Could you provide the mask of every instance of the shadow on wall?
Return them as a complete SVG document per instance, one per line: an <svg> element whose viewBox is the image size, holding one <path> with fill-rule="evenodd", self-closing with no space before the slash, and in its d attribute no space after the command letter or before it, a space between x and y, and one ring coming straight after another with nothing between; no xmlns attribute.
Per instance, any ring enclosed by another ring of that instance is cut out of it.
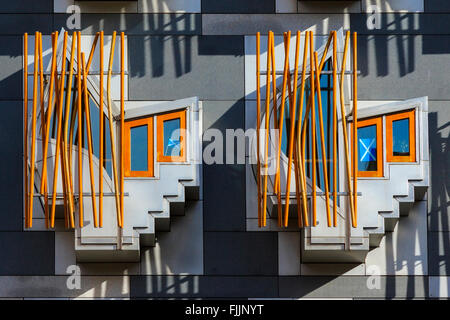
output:
<svg viewBox="0 0 450 320"><path fill-rule="evenodd" d="M449 213L450 201L450 131L450 120L441 125L438 116L443 116L449 118L447 114L444 115L444 107L440 113L436 112L429 113L429 136L430 152L431 180L432 188L429 194L429 222L428 224L430 229L428 241L428 247L430 251L430 257L429 261L430 275L437 276L450 275L450 266L448 256L450 249L450 240L448 236L450 229ZM437 292L443 291L439 287L434 289Z"/></svg>

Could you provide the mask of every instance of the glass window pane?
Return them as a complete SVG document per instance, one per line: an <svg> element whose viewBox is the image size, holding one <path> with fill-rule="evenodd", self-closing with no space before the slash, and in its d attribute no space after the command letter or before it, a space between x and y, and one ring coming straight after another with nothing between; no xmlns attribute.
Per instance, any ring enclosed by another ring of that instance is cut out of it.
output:
<svg viewBox="0 0 450 320"><path fill-rule="evenodd" d="M163 130L164 152L164 156L181 156L180 141L180 120L178 117L177 119L167 120L163 122Z"/></svg>
<svg viewBox="0 0 450 320"><path fill-rule="evenodd" d="M376 125L371 125L364 127L358 128L358 171L377 171L377 144Z"/></svg>
<svg viewBox="0 0 450 320"><path fill-rule="evenodd" d="M130 130L130 152L131 160L130 158L131 167L131 171L148 171L148 129L146 124L141 126L133 127Z"/></svg>
<svg viewBox="0 0 450 320"><path fill-rule="evenodd" d="M407 156L410 154L409 135L409 119L402 119L400 120L396 120L392 122L393 156Z"/></svg>

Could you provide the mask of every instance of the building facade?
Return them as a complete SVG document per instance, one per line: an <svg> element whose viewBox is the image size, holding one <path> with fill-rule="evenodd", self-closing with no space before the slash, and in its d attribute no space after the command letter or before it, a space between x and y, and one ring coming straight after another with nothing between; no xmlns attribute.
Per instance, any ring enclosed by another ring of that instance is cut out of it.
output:
<svg viewBox="0 0 450 320"><path fill-rule="evenodd" d="M4 112L0 122L3 151L1 172L0 279L0 298L122 299L161 298L268 298L272 299L327 298L364 299L448 298L450 290L449 223L449 97L447 65L450 58L450 5L436 0L299 1L295 0L225 1L207 0L148 0L126 1L17 0L0 7L2 53L0 57L0 99ZM267 65L274 70L275 96L267 107L290 105L295 94L286 94L285 53L289 53L289 75L297 58L302 60L307 37L311 51L299 74L305 71L303 89L299 89L298 101L322 98L324 120L317 123L326 127L320 136L327 144L312 151L311 128L305 129L308 142L304 165L305 212L297 208L298 171L290 170L289 139L281 140L281 196L277 196L275 174L269 175L265 211L257 206L265 192L258 193L258 151L252 136L239 147L239 130L246 133L281 116L281 111L265 113L266 100ZM83 146L78 154L77 125L68 124L68 131L56 117L63 104L73 115L77 103L96 125L79 131ZM357 127L359 158L352 159L357 166L358 201L351 202L353 177L346 165L344 145L353 146L353 112L356 101L358 106ZM341 192L336 226L327 226L328 201L336 198L324 191ZM332 110L338 105L345 117L338 116L337 160L332 162ZM74 78L73 90L59 90L71 86L59 78L52 79L52 61L57 61L56 71L65 60L68 79ZM57 108L53 113L39 112L39 96L48 104L53 80ZM63 136L75 135L69 154L57 144L58 129L60 122ZM61 150L60 182L51 182L55 150ZM311 73L320 66L322 73L316 84L323 92L315 94ZM338 72L348 71L341 87L332 78L334 65ZM38 125L48 115L49 145ZM287 228L278 218L286 206L286 199L292 199L286 211ZM97 136L99 118L103 118L106 138ZM351 40L346 52L347 31L356 32L357 45ZM98 183L104 183L103 209L94 206L100 205ZM44 162L48 163L49 181L41 179ZM349 214L351 205L357 207L357 224ZM395 138L406 134L407 151ZM104 141L104 160L99 160L99 141ZM314 68L313 50L324 60ZM104 225L96 229L98 215L102 209ZM34 64L42 64L42 87L38 86L41 77ZM299 52L296 56L296 32L300 29ZM266 63L272 45L274 64ZM91 111L103 105L104 117ZM84 218L80 216L80 198L84 199ZM81 98L71 104L67 92ZM334 91L343 98L332 105ZM55 225L48 220L53 209L55 213ZM75 195L81 184L84 196ZM304 223L307 210L311 225ZM45 156L44 147L48 145L50 157ZM79 46L84 55L74 55ZM289 49L285 43L291 30Z"/></svg>

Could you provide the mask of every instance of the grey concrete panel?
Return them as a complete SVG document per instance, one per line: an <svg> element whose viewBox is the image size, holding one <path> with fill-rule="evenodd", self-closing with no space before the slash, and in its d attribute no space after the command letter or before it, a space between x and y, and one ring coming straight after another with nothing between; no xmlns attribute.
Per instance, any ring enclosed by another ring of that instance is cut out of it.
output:
<svg viewBox="0 0 450 320"><path fill-rule="evenodd" d="M37 31L41 32L44 34L51 34L52 30L52 26L53 16L50 14L43 14L38 13L34 14L0 14L0 34L7 35L23 35L23 33L28 32L29 34L33 34Z"/></svg>
<svg viewBox="0 0 450 320"><path fill-rule="evenodd" d="M429 267L429 275L435 276L439 276L450 275L450 255L447 253L450 252L450 232L428 232L428 255L429 259L428 263Z"/></svg>
<svg viewBox="0 0 450 320"><path fill-rule="evenodd" d="M130 298L189 298L194 297L227 298L268 297L277 297L278 293L278 282L276 277L247 277L241 276L237 277L227 276L220 277L212 276L189 276L180 275L176 276L134 276L130 277Z"/></svg>
<svg viewBox="0 0 450 320"><path fill-rule="evenodd" d="M17 0L13 1L2 1L2 5L0 9L0 13L53 13L53 0L38 0L40 1L32 0Z"/></svg>
<svg viewBox="0 0 450 320"><path fill-rule="evenodd" d="M80 276L80 289L73 287L69 288L68 284L73 286L73 282L68 276L16 276L0 277L0 297L49 298L129 298L129 276Z"/></svg>
<svg viewBox="0 0 450 320"><path fill-rule="evenodd" d="M375 28L367 27L372 25L367 23L372 16L371 14L350 14L350 29L359 33L360 34L437 34L450 34L450 25L449 14L404 13L397 12L399 13L384 13L380 14L380 25Z"/></svg>
<svg viewBox="0 0 450 320"><path fill-rule="evenodd" d="M380 276L378 288L372 278L360 276L343 276L339 277L321 276L295 277L291 276L289 277L279 277L279 287L280 297L285 298L293 297L304 298L408 298L412 297L423 298L428 295L428 278L421 276Z"/></svg>
<svg viewBox="0 0 450 320"><path fill-rule="evenodd" d="M206 37L162 36L129 36L128 41L129 47L130 67L129 94L130 100L171 100L184 98L197 95L200 99L221 100L240 100L244 94L244 38L239 36L210 36Z"/></svg>
<svg viewBox="0 0 450 320"><path fill-rule="evenodd" d="M426 96L433 100L443 100L450 99L450 88L447 84L450 66L447 62L450 56L446 54L423 54L425 38L433 39L436 46L450 48L450 36L387 36L377 35L375 36L358 36L358 67L362 72L358 82L358 99L365 100L398 100Z"/></svg>
<svg viewBox="0 0 450 320"><path fill-rule="evenodd" d="M430 231L450 231L450 212L448 204L450 200L450 183L449 179L450 171L450 154L449 150L450 146L450 112L450 101L429 101L429 113L428 117L430 157L431 171L431 187L428 192L428 219Z"/></svg>
<svg viewBox="0 0 450 320"><path fill-rule="evenodd" d="M202 0L202 13L275 13L275 0L244 0L246 1L238 0Z"/></svg>
<svg viewBox="0 0 450 320"><path fill-rule="evenodd" d="M205 231L245 231L245 165L240 165L236 164L232 165L218 164L209 165L203 164L203 187L204 205L203 209L204 213L204 225Z"/></svg>
<svg viewBox="0 0 450 320"><path fill-rule="evenodd" d="M282 34L289 30L293 31L310 29L317 35L328 35L330 31L339 29L340 27L348 28L350 20L349 14L230 14L202 14L202 31L204 35L256 35L257 32L266 33L271 30L276 34Z"/></svg>
<svg viewBox="0 0 450 320"><path fill-rule="evenodd" d="M80 18L82 34L94 34L99 31L103 30L106 34L110 34L114 31L118 32L122 31L129 35L191 35L200 34L201 30L201 14L178 13L162 14L137 14L133 13L129 14L110 13L104 14L92 14L81 14ZM67 28L67 19L71 16L66 14L54 14L54 27L56 31L62 27Z"/></svg>
<svg viewBox="0 0 450 320"><path fill-rule="evenodd" d="M23 98L23 88L22 81L23 77L22 70L22 50L23 44L22 36L0 36L0 66L1 64L0 73L0 99L18 100Z"/></svg>
<svg viewBox="0 0 450 320"><path fill-rule="evenodd" d="M278 275L278 238L276 233L268 232L205 232L204 238L205 244L204 254L205 268L205 274L212 275Z"/></svg>
<svg viewBox="0 0 450 320"><path fill-rule="evenodd" d="M0 119L0 144L2 147L2 159L0 167L0 218L3 222L0 226L0 231L22 231L23 189L22 176L23 168L23 162L22 153L23 155L22 130L23 116L22 107L23 103L20 101L0 101L0 109L3 115Z"/></svg>
<svg viewBox="0 0 450 320"><path fill-rule="evenodd" d="M55 257L55 242L54 233L50 232L0 232L0 264L0 275L52 275L55 271L55 265L54 261Z"/></svg>

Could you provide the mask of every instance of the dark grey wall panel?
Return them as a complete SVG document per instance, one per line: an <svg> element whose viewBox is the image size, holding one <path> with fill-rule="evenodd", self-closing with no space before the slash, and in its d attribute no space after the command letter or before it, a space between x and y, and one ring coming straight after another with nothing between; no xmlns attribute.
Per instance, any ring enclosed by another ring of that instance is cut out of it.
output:
<svg viewBox="0 0 450 320"><path fill-rule="evenodd" d="M40 1L32 0L16 0L12 1L2 1L1 7L0 9L0 13L53 13L53 0L38 0Z"/></svg>
<svg viewBox="0 0 450 320"><path fill-rule="evenodd" d="M448 254L450 251L450 232L428 232L428 270L430 276L450 276L450 255Z"/></svg>
<svg viewBox="0 0 450 320"><path fill-rule="evenodd" d="M217 164L209 165L203 164L203 187L204 205L203 209L204 219L204 227L205 231L245 231L245 165L221 165Z"/></svg>
<svg viewBox="0 0 450 320"><path fill-rule="evenodd" d="M245 105L243 100L238 101L203 101L203 129L205 130L213 128L221 131L223 138L223 157L221 160L224 164L203 165L204 227L206 231L245 231L245 165L237 165L236 152L231 153L234 164L225 164L226 160L226 129L235 129L244 128L244 116ZM204 147L214 142L212 141L203 141ZM237 142L235 139L235 151L237 147Z"/></svg>
<svg viewBox="0 0 450 320"><path fill-rule="evenodd" d="M278 240L277 233L267 232L205 232L204 239L204 253L205 273L211 275L278 275Z"/></svg>
<svg viewBox="0 0 450 320"><path fill-rule="evenodd" d="M28 32L29 34L33 34L37 31L41 32L44 34L51 34L52 30L52 26L53 16L50 14L0 14L0 34L9 35L23 35L23 33Z"/></svg>
<svg viewBox="0 0 450 320"><path fill-rule="evenodd" d="M123 31L128 35L192 35L201 33L201 14L195 14L176 13L168 14L118 14L114 13L108 14L101 14L94 13L90 14L81 14L81 28L82 34L94 34L99 31L103 31L107 34L112 34L113 31ZM61 27L67 28L67 20L70 15L64 14L54 14L54 29L59 31Z"/></svg>
<svg viewBox="0 0 450 320"><path fill-rule="evenodd" d="M276 277L238 277L192 276L130 276L130 294L131 298L152 298L156 297L175 298L191 297L222 298L238 298L257 297L264 298L277 297L278 293L278 282Z"/></svg>
<svg viewBox="0 0 450 320"><path fill-rule="evenodd" d="M23 98L23 90L22 83L23 79L22 66L22 54L23 40L22 36L0 36L0 99L7 100L18 100Z"/></svg>
<svg viewBox="0 0 450 320"><path fill-rule="evenodd" d="M347 298L401 298L410 297L423 298L428 296L428 278L423 276L380 276L380 288L374 288L370 289L367 284L369 279L363 276L342 276L338 277L322 276L289 276L289 277L279 277L279 290L281 298L295 297L316 298L336 298L340 297Z"/></svg>
<svg viewBox="0 0 450 320"><path fill-rule="evenodd" d="M52 275L55 271L55 244L53 232L0 232L0 275Z"/></svg>
<svg viewBox="0 0 450 320"><path fill-rule="evenodd" d="M0 225L0 231L22 231L22 225L23 174L23 156L22 128L23 118L23 103L20 101L0 101L0 110L2 114L0 118L0 144L2 147L2 156L0 164L0 218L2 222Z"/></svg>
<svg viewBox="0 0 450 320"><path fill-rule="evenodd" d="M358 84L358 98L363 100L406 99L423 96L427 96L434 100L443 100L450 99L450 86L448 86L448 75L450 71L450 36L408 36L404 35L390 36L374 35L376 36L358 36L358 67L362 72ZM449 53L435 54L422 53L425 49L424 39L435 44L433 45Z"/></svg>
<svg viewBox="0 0 450 320"><path fill-rule="evenodd" d="M435 0L425 0L424 3L424 8L425 12L450 12L450 3L449 1Z"/></svg>
<svg viewBox="0 0 450 320"><path fill-rule="evenodd" d="M184 98L198 95L200 99L221 100L240 100L244 94L244 59L243 36L209 36L205 37L171 36L130 36L128 41L129 51L129 70L130 74L129 87L129 100L171 100Z"/></svg>
<svg viewBox="0 0 450 320"><path fill-rule="evenodd" d="M448 204L450 201L450 149L450 101L429 101L429 113L428 117L430 157L431 175L430 173L431 183L431 187L428 193L429 216L428 217L430 231L450 231L450 212Z"/></svg>
<svg viewBox="0 0 450 320"><path fill-rule="evenodd" d="M275 0L202 0L202 13L275 13Z"/></svg>

